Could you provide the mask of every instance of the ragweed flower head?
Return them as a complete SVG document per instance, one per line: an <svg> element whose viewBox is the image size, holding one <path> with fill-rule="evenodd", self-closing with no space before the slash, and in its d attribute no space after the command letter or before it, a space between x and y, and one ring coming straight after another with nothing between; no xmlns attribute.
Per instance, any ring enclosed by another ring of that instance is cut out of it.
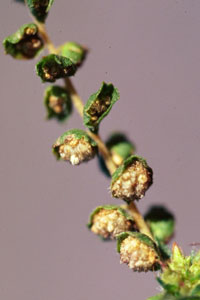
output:
<svg viewBox="0 0 200 300"><path fill-rule="evenodd" d="M47 112L47 117L48 119L55 118L59 121L63 121L67 119L70 115L72 110L72 104L70 96L68 92L63 88L59 86L48 86L45 91L44 102Z"/></svg>
<svg viewBox="0 0 200 300"><path fill-rule="evenodd" d="M3 44L6 53L17 59L31 59L35 57L41 50L43 47L43 41L40 36L39 34L37 25L33 23L29 23L22 26L13 34L4 39Z"/></svg>
<svg viewBox="0 0 200 300"><path fill-rule="evenodd" d="M114 85L110 83L108 84L104 82L103 82L99 90L95 93L90 96L87 102L84 107L84 125L90 129L92 131L97 132L100 124L103 119L107 116L110 111L112 107L119 98L119 94L118 90L114 86Z"/></svg>
<svg viewBox="0 0 200 300"><path fill-rule="evenodd" d="M26 0L26 2L30 10L30 11L37 20L38 21L43 23L45 20L52 5L54 1L55 0Z"/></svg>
<svg viewBox="0 0 200 300"><path fill-rule="evenodd" d="M42 82L54 82L58 79L67 77L72 76L75 74L76 70L76 66L71 60L66 57L54 54L49 54L41 59L36 65L36 71L37 75L41 78Z"/></svg>
<svg viewBox="0 0 200 300"><path fill-rule="evenodd" d="M126 159L120 167L119 166L112 176L111 189L113 197L120 198L124 199L125 201L129 202L136 199L136 200L140 199L144 196L146 191L152 183L152 175L153 173L151 168L147 164L145 160L141 157L133 155Z"/></svg>
<svg viewBox="0 0 200 300"><path fill-rule="evenodd" d="M129 268L135 271L139 271L139 272L143 271L156 270L159 266L159 255L156 246L152 240L147 236L138 232L125 232L118 235L117 238L118 242L117 249L120 254L121 263L124 263L128 264Z"/></svg>
<svg viewBox="0 0 200 300"><path fill-rule="evenodd" d="M97 151L97 147L96 142L93 141L87 134L87 133L82 130L77 129L73 129L66 132L61 136L59 137L53 146L53 152L57 157L59 159L63 160L68 161L73 165L77 165L81 163L81 162L88 161L94 157Z"/></svg>
<svg viewBox="0 0 200 300"><path fill-rule="evenodd" d="M134 226L133 218L127 214L127 212L123 209L117 206L111 205L103 205L105 206L100 206L95 209L90 216L90 220L88 226L92 232L98 235L104 239L109 239L109 238L113 239L120 233L125 231L132 230Z"/></svg>

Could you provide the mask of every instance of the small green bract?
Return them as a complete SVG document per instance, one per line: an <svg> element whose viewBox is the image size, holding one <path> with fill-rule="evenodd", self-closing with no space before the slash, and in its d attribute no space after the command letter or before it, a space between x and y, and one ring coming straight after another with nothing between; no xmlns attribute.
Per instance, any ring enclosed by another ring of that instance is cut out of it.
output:
<svg viewBox="0 0 200 300"><path fill-rule="evenodd" d="M38 29L37 25L33 23L29 23L22 26L13 34L4 39L3 44L6 54L10 54L13 57L17 59L31 59L35 57L41 50L43 47L43 42L41 38L38 33Z"/></svg>

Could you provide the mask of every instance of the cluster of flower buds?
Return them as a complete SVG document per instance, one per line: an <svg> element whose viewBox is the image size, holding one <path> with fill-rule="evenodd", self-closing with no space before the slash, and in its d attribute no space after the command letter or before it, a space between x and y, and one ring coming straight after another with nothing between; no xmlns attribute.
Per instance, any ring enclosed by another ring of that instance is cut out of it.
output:
<svg viewBox="0 0 200 300"><path fill-rule="evenodd" d="M136 199L136 200L140 199L144 196L146 191L152 183L152 175L153 173L151 168L149 167L144 159L138 156L132 155L123 162L117 169L112 176L111 189L113 197L124 199L125 201L129 202Z"/></svg>
<svg viewBox="0 0 200 300"><path fill-rule="evenodd" d="M156 244L147 236L138 232L123 232L117 236L117 249L120 254L121 262L128 264L129 268L135 271L139 271L139 272L143 271L156 270L159 268L159 260L160 262L158 250Z"/></svg>
<svg viewBox="0 0 200 300"><path fill-rule="evenodd" d="M43 47L43 42L38 32L38 28L36 24L30 23L31 24L26 24L20 27L18 31L4 39L3 44L6 53L11 55L12 56L17 59L31 59L35 57L41 50Z"/></svg>
<svg viewBox="0 0 200 300"><path fill-rule="evenodd" d="M87 134L85 131L78 129L73 129L66 132L61 136L59 137L53 146L53 152L56 156L58 159L62 159L63 160L68 161L73 165L77 165L83 162L91 160L95 155L97 152L97 147L96 142L91 139Z"/></svg>
<svg viewBox="0 0 200 300"><path fill-rule="evenodd" d="M117 206L113 205L103 205L105 206L100 206L98 207L91 213L89 222L88 226L92 232L98 235L104 239L110 239L108 238L115 239L118 234L122 232L131 230L134 228L134 224L133 219L125 210Z"/></svg>
<svg viewBox="0 0 200 300"><path fill-rule="evenodd" d="M55 118L59 121L63 121L67 119L70 115L72 110L72 103L71 98L67 90L59 86L48 86L45 91L44 102L47 112L47 117L48 119Z"/></svg>
<svg viewBox="0 0 200 300"><path fill-rule="evenodd" d="M163 290L162 293L151 298L149 300L157 299L162 300L174 299L183 300L199 300L200 298L200 251L195 253L194 250L190 256L185 256L181 250L175 242L172 248L172 255L168 263L163 269L163 271L158 279L158 281L162 287Z"/></svg>

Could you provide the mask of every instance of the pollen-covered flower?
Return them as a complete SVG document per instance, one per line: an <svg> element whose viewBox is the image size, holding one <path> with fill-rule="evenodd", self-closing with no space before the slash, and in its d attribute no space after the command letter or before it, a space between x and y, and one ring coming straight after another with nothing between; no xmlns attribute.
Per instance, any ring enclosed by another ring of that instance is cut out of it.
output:
<svg viewBox="0 0 200 300"><path fill-rule="evenodd" d="M121 198L128 202L133 200L142 198L145 194L146 191L152 183L152 170L147 164L145 160L141 157L133 155L126 159L123 163L114 173L112 177L111 187L112 195L117 198Z"/></svg>
<svg viewBox="0 0 200 300"><path fill-rule="evenodd" d="M119 233L133 229L133 225L134 225L132 217L127 214L126 211L121 208L117 206L111 205L107 205L103 206L100 206L95 209L92 213L90 217L90 221L88 225L92 232L100 236L105 239L109 238L114 239Z"/></svg>
<svg viewBox="0 0 200 300"><path fill-rule="evenodd" d="M82 130L78 129L73 129L66 132L61 136L59 137L53 146L53 153L58 157L56 158L61 159L67 161L68 161L73 165L77 165L84 161L88 161L94 157L96 153L97 149L97 147L96 142L91 139L87 134L87 133Z"/></svg>
<svg viewBox="0 0 200 300"><path fill-rule="evenodd" d="M121 263L125 263L128 264L129 268L139 272L143 271L156 270L158 267L159 256L155 245L151 239L147 236L143 234L136 232L126 232L119 234L117 238L118 240L118 252L120 253L120 257Z"/></svg>

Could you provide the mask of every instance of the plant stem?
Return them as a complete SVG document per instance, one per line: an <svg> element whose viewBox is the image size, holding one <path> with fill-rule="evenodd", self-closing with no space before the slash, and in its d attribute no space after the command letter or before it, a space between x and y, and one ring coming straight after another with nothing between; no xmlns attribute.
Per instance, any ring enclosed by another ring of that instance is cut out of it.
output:
<svg viewBox="0 0 200 300"><path fill-rule="evenodd" d="M36 25L37 25L41 36L45 44L48 49L49 53L57 53L57 49L56 48L49 37L45 26L46 25L35 20Z"/></svg>
<svg viewBox="0 0 200 300"><path fill-rule="evenodd" d="M144 220L144 219L140 213L137 207L133 201L129 204L128 208L129 210L132 214L133 218L135 221L137 225L137 226L140 230L140 232L148 236L153 240L154 240L154 239L151 233L149 228Z"/></svg>
<svg viewBox="0 0 200 300"><path fill-rule="evenodd" d="M88 135L94 140L96 141L99 150L111 175L114 173L117 167L113 161L109 151L106 146L101 139L100 136L89 131L87 131ZM134 202L130 202L132 203L128 206L128 208L133 217L136 224L138 228L141 233L145 234L154 240L150 231L142 216L136 206ZM83 111L84 105L71 80L68 77L64 79L66 86L66 87L70 94L71 95L72 101L81 118L83 118ZM56 48L49 37L44 24L43 24L36 22L38 26L39 30L40 33L48 49L49 53L58 53L58 49Z"/></svg>

